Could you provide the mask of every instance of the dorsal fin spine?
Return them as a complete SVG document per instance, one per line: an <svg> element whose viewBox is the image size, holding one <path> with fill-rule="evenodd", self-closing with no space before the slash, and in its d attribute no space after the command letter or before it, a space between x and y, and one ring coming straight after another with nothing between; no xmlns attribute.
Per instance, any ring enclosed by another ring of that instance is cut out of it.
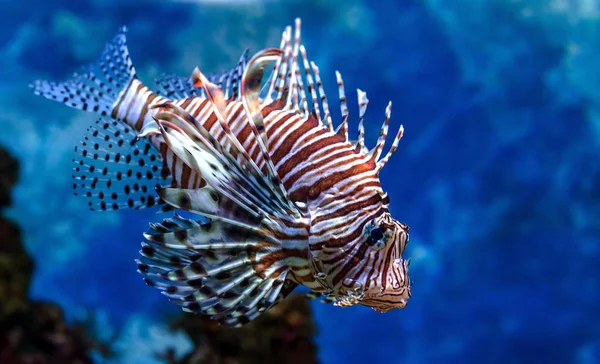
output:
<svg viewBox="0 0 600 364"><path fill-rule="evenodd" d="M371 157L374 161L378 161L381 154L386 141L387 132L388 132L389 123L391 115L391 109L392 105L391 100L386 108L385 119L381 127L380 134L376 146L369 153Z"/></svg>
<svg viewBox="0 0 600 364"><path fill-rule="evenodd" d="M268 140L266 135L266 131L262 114L259 104L260 82L264 73L264 69L266 64L273 61L282 56L282 49L271 48L259 52L251 58L242 78L242 100L247 114L250 120L249 124L253 133L266 165L267 174L272 183L277 187L282 194L276 194L277 198L282 198L281 203L287 206L290 211L297 211L295 206L288 197L287 192L281 181L269 154L268 150Z"/></svg>
<svg viewBox="0 0 600 364"><path fill-rule="evenodd" d="M358 137L357 144L360 152L364 154L367 152L365 146L364 137L365 133L364 124L364 115L365 115L369 100L368 99L366 93L359 89L357 89L357 95L359 107L359 116Z"/></svg>
<svg viewBox="0 0 600 364"><path fill-rule="evenodd" d="M266 104L270 104L273 100L272 96L275 89L276 83L278 80L279 69L280 69L282 63L282 59L280 56L277 60L272 73L272 77L267 95L265 100ZM282 38L280 44L280 49L284 49L286 42L286 36L287 32L285 30L282 34Z"/></svg>

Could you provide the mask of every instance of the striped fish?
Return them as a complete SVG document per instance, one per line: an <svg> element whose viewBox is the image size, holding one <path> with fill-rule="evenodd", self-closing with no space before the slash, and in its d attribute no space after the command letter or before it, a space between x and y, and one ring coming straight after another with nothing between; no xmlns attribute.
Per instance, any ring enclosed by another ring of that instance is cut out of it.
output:
<svg viewBox="0 0 600 364"><path fill-rule="evenodd" d="M404 307L410 297L409 262L401 257L409 240L408 227L391 218L388 195L382 190L378 175L398 146L404 130L401 126L387 154L381 159L391 114L390 102L376 146L370 150L364 144L364 117L368 102L366 94L359 89L359 133L356 142L348 139L348 110L342 76L336 72L342 121L335 129L317 65L310 61L300 38L300 20L296 18L295 29L286 27L279 47L262 50L247 61L246 51L231 71L206 77L197 67L190 77L164 76L158 79L159 92L150 91L137 77L126 46L124 27L106 47L99 60L63 84L37 80L32 86L35 93L78 109L96 112L103 116L87 133L77 147L73 177L75 193L85 196L91 209L143 208L161 204L163 211L180 210L199 215L197 221L177 214L158 223L151 223L136 264L148 285L155 287L186 311L205 314L227 326L241 326L278 303L300 285L310 288L312 295L339 306L364 305L381 312ZM264 77L268 66L275 63L269 77Z"/></svg>

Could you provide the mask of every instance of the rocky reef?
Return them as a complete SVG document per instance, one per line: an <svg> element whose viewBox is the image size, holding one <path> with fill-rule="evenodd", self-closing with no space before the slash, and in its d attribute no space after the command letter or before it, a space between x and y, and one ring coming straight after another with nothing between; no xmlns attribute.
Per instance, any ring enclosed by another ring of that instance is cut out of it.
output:
<svg viewBox="0 0 600 364"><path fill-rule="evenodd" d="M62 308L53 303L32 300L29 296L29 288L34 270L34 262L23 245L20 228L8 219L0 217L0 364L93 363L92 351L109 358L118 355L111 348L110 342L103 342L95 337L93 316L85 320L68 323ZM245 327L234 329L221 326L205 317L185 314L171 322L171 329L185 332L195 348L183 358L176 360L174 349L157 355L156 359L169 363L186 364L200 363L207 364L244 364L295 363L310 364L317 363L316 348L312 338L316 331L308 300L303 295L293 295ZM11 204L11 188L18 181L19 164L6 150L0 147L0 211Z"/></svg>
<svg viewBox="0 0 600 364"><path fill-rule="evenodd" d="M302 364L314 364L318 363L316 356L317 350L312 338L316 331L308 301L303 295L294 294L250 323L240 328L229 328L219 325L204 316L200 316L185 314L172 322L171 327L175 330L182 330L187 334L194 344L194 350L182 359L176 360L174 356L174 351L170 350L157 356L171 364L273 364L277 363Z"/></svg>
<svg viewBox="0 0 600 364"><path fill-rule="evenodd" d="M34 267L33 261L23 245L20 228L8 219L0 216L0 363L5 364L70 363L91 363L90 349L101 349L87 334L87 329L82 325L76 324L71 326L66 323L63 311L57 304L30 300L28 293ZM11 187L17 182L19 171L18 162L4 149L0 147L0 210L10 205Z"/></svg>
<svg viewBox="0 0 600 364"><path fill-rule="evenodd" d="M11 188L16 182L18 178L19 168L18 161L11 156L4 148L0 148L0 210L5 207L11 205L10 192Z"/></svg>

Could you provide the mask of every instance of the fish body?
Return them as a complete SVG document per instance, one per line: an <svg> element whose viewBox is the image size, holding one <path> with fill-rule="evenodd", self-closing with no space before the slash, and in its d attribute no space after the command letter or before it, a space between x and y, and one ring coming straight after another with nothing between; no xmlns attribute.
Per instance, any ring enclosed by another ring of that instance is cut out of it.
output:
<svg viewBox="0 0 600 364"><path fill-rule="evenodd" d="M308 60L304 46L300 42L300 23L297 19L294 35L290 26L284 31L280 47L259 52L247 62L245 53L232 71L207 77L197 68L189 79L168 75L157 81L163 92L152 91L137 78L127 50L124 29L107 45L101 59L70 81L57 84L39 80L33 86L34 92L82 110L98 112L106 117L92 126L76 150L74 191L85 196L91 209L143 208L163 203L163 210L186 210L205 217L200 222L177 215L149 226L137 265L147 284L156 287L186 311L203 313L229 326L240 326L279 302L300 284L340 306L362 304L380 311L404 307L410 295L407 260L401 258L408 240L408 227L390 217L388 196L382 189L377 175L395 151L403 132L401 127L387 155L380 159L388 128L391 106L386 109L386 118L376 147L369 151L364 144L363 120L368 101L364 92L358 90L360 115L359 141L348 140L348 113L342 76L336 72L343 121L335 131L317 66ZM266 65L275 61L272 76L261 86Z"/></svg>

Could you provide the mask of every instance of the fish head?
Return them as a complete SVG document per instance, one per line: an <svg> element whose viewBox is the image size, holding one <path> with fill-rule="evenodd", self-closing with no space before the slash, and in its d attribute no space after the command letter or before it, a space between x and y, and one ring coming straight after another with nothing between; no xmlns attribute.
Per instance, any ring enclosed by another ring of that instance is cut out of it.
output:
<svg viewBox="0 0 600 364"><path fill-rule="evenodd" d="M365 271L369 276L359 278L359 281L365 282L363 295L358 303L362 305L370 307L379 312L386 312L395 308L401 309L405 307L411 295L410 282L408 271L410 260L402 259L402 254L409 241L409 227L392 218L387 211L379 217L366 224L363 232L364 242L369 248L370 257L364 261L369 267Z"/></svg>
<svg viewBox="0 0 600 364"><path fill-rule="evenodd" d="M409 260L402 259L402 255L409 240L409 227L392 218L388 211L370 217L363 223L357 236L353 238L351 242L341 247L334 244L341 241L334 236L323 242L308 244L321 249L309 249L310 265L314 277L338 306L349 306L358 304L370 307L379 312L385 312L395 308L404 308L411 294L408 273Z"/></svg>

